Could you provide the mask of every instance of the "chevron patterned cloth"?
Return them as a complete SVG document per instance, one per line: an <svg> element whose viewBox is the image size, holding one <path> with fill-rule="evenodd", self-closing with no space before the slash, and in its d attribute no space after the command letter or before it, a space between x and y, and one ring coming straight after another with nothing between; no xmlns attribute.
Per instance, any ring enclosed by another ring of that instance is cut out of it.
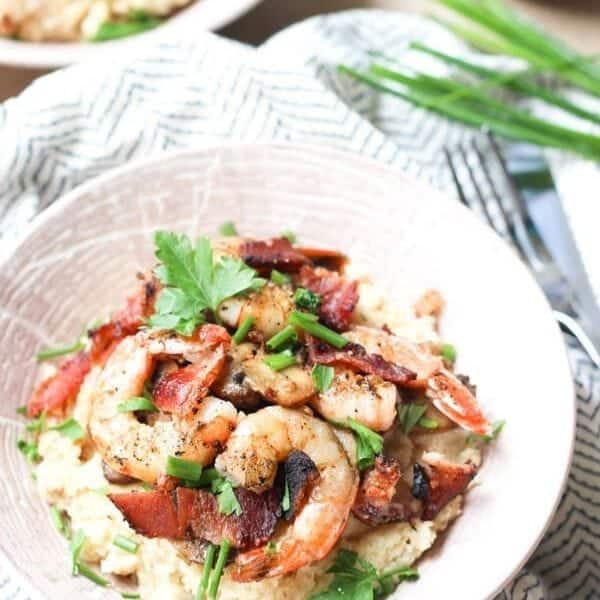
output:
<svg viewBox="0 0 600 600"><path fill-rule="evenodd" d="M0 105L0 256L5 255L32 218L66 192L86 180L130 160L169 151L229 140L284 140L328 144L376 158L450 191L450 178L440 149L473 133L394 98L383 98L336 73L337 62L359 66L368 60L367 51L376 50L400 57L414 38L451 51L466 52L460 42L431 22L406 14L369 11L358 11L314 18L283 31L256 50L205 33L192 39L146 47L136 56L72 67L39 79L19 97ZM577 388L578 422L574 461L566 492L549 531L522 573L497 597L508 600L575 599L600 599L600 374L568 339ZM30 597L25 585L0 562L0 600L21 600Z"/></svg>

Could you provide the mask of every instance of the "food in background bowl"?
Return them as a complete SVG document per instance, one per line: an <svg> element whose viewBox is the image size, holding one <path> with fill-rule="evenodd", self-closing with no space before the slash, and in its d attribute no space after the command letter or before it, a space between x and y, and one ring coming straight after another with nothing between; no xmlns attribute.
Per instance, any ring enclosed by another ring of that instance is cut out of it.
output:
<svg viewBox="0 0 600 600"><path fill-rule="evenodd" d="M102 41L125 37L146 31L160 25L162 21L189 4L194 0L4 0L0 0L0 36L11 37L19 40L35 42L57 42Z"/></svg>
<svg viewBox="0 0 600 600"><path fill-rule="evenodd" d="M463 497L481 465L483 445L498 433L478 407L475 388L466 376L454 372L455 348L440 341L436 328L444 306L440 293L428 291L413 308L392 304L338 252L297 247L286 238L259 240L232 236L193 243L186 237L160 231L154 236L159 264L152 274L140 275L139 289L107 323L92 328L86 339L67 349L43 352L42 360L68 352L72 354L38 385L27 407L30 437L19 442L22 450L34 464L38 488L50 504L57 528L71 539L73 572L109 586L103 575L129 576L143 598L343 598L359 590L386 595L403 581L418 577L414 564L462 509Z"/></svg>

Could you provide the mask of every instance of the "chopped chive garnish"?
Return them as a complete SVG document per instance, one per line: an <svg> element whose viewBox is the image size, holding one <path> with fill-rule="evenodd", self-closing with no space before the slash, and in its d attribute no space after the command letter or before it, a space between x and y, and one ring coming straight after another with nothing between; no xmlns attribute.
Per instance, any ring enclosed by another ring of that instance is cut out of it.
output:
<svg viewBox="0 0 600 600"><path fill-rule="evenodd" d="M437 429L439 426L439 422L434 419L433 419L423 416L418 422L418 426L427 429Z"/></svg>
<svg viewBox="0 0 600 600"><path fill-rule="evenodd" d="M21 406L16 409L17 414L24 416L26 416L27 412L27 407L25 406Z"/></svg>
<svg viewBox="0 0 600 600"><path fill-rule="evenodd" d="M255 320L253 316L249 315L244 319L234 334L232 340L233 338L234 343L239 344L243 342L253 326Z"/></svg>
<svg viewBox="0 0 600 600"><path fill-rule="evenodd" d="M332 330L317 322L316 316L301 312L293 311L288 320L289 323L298 327L310 334L328 343L338 349L344 348L350 340Z"/></svg>
<svg viewBox="0 0 600 600"><path fill-rule="evenodd" d="M286 478L284 488L284 492L281 503L281 507L284 512L290 511L289 510L291 506L290 492L289 485L287 479Z"/></svg>
<svg viewBox="0 0 600 600"><path fill-rule="evenodd" d="M281 237L287 239L291 244L295 244L297 240L297 237L295 233L289 230L287 230L281 233Z"/></svg>
<svg viewBox="0 0 600 600"><path fill-rule="evenodd" d="M357 463L359 470L364 470L373 464L376 456L382 452L383 448L383 437L358 421L352 418L348 418L343 421L333 423L336 425L342 427L351 429L354 433L357 444Z"/></svg>
<svg viewBox="0 0 600 600"><path fill-rule="evenodd" d="M451 363L455 362L457 356L457 352L455 347L452 344L446 343L441 346L440 352L441 356L446 360Z"/></svg>
<svg viewBox="0 0 600 600"><path fill-rule="evenodd" d="M272 370L276 371L280 371L287 368L297 364L297 360L295 355L288 349L276 354L269 355L264 358L264 363L268 365Z"/></svg>
<svg viewBox="0 0 600 600"><path fill-rule="evenodd" d="M109 585L109 581L101 576L88 566L83 563L79 563L77 567L77 574L85 577L94 583L100 586L105 587Z"/></svg>
<svg viewBox="0 0 600 600"><path fill-rule="evenodd" d="M122 592L121 593L121 597L126 600L137 600L141 599L141 597L138 593Z"/></svg>
<svg viewBox="0 0 600 600"><path fill-rule="evenodd" d="M199 481L201 477L203 468L201 464L173 456L169 456L167 460L166 473L176 478L195 483Z"/></svg>
<svg viewBox="0 0 600 600"><path fill-rule="evenodd" d="M78 340L72 344L68 346L46 349L42 350L36 354L36 359L39 363L54 358L75 353L85 348L88 340L87 329L86 332L80 336Z"/></svg>
<svg viewBox="0 0 600 600"><path fill-rule="evenodd" d="M28 442L22 439L17 441L17 447L24 455L29 463L33 464L37 462L41 459L41 455L39 453L37 444L33 442Z"/></svg>
<svg viewBox="0 0 600 600"><path fill-rule="evenodd" d="M63 512L58 509L54 504L50 508L50 512L51 518L58 532L62 534L62 535L66 535L67 531L67 524L66 524Z"/></svg>
<svg viewBox="0 0 600 600"><path fill-rule="evenodd" d="M426 405L422 405L411 403L401 405L399 412L399 417L400 423L405 434L408 435L412 430L420 421L424 415L427 409Z"/></svg>
<svg viewBox="0 0 600 600"><path fill-rule="evenodd" d="M224 538L221 542L217 559L215 566L211 573L208 588L208 598L211 600L216 600L217 596L217 592L225 563L226 563L230 548L230 542Z"/></svg>
<svg viewBox="0 0 600 600"><path fill-rule="evenodd" d="M85 433L83 429L79 423L73 418L68 419L59 425L49 429L56 431L69 438L75 441L81 439L85 437Z"/></svg>
<svg viewBox="0 0 600 600"><path fill-rule="evenodd" d="M287 325L286 327L277 333L269 339L266 343L266 347L270 352L275 352L281 349L285 346L291 343L295 343L297 340L297 335L295 329L291 325Z"/></svg>
<svg viewBox="0 0 600 600"><path fill-rule="evenodd" d="M209 578L213 565L216 552L216 545L209 543L203 566L201 579L197 591L196 600L204 600L208 588Z"/></svg>
<svg viewBox="0 0 600 600"><path fill-rule="evenodd" d="M231 220L222 224L219 229L219 233L223 236L231 237L234 236L239 236L235 225Z"/></svg>
<svg viewBox="0 0 600 600"><path fill-rule="evenodd" d="M471 433L467 438L467 442L478 441L484 443L489 443L498 437L498 436L503 429L506 423L506 420L500 420L493 423L490 433L482 435Z"/></svg>
<svg viewBox="0 0 600 600"><path fill-rule="evenodd" d="M150 411L155 412L159 410L150 399L144 396L137 396L129 399L117 405L117 410L119 413L123 413L139 411Z"/></svg>
<svg viewBox="0 0 600 600"><path fill-rule="evenodd" d="M78 574L79 564L79 559L86 537L83 529L79 529L75 534L72 539L69 546L71 556L72 572L73 576Z"/></svg>
<svg viewBox="0 0 600 600"><path fill-rule="evenodd" d="M291 283L291 278L287 275L277 270L273 269L270 277L271 281L277 285L282 286Z"/></svg>
<svg viewBox="0 0 600 600"><path fill-rule="evenodd" d="M117 547L123 550L132 554L137 553L139 546L137 542L131 539L121 535L116 535L112 543Z"/></svg>
<svg viewBox="0 0 600 600"><path fill-rule="evenodd" d="M312 378L316 388L322 393L328 390L334 378L334 368L330 366L318 364L313 367L312 372Z"/></svg>
<svg viewBox="0 0 600 600"><path fill-rule="evenodd" d="M317 311L321 304L321 296L305 288L300 287L296 289L293 297L296 307L307 310L313 313Z"/></svg>

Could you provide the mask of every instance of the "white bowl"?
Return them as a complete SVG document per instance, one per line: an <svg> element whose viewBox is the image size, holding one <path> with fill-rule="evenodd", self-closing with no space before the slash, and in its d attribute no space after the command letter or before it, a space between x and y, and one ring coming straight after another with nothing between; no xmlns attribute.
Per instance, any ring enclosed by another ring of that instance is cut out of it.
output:
<svg viewBox="0 0 600 600"><path fill-rule="evenodd" d="M86 323L119 304L132 283L135 271L153 264L152 232L158 228L181 230L194 235L215 231L220 223L232 219L244 233L268 236L291 228L303 243L343 249L364 266L394 295L413 298L429 286L440 289L447 300L442 336L459 347L458 371L469 373L477 384L481 403L491 416L508 420L498 443L491 445L481 475L481 483L468 494L463 516L451 527L441 548L421 562L419 582L400 585L393 598L481 600L492 596L519 570L540 539L559 500L570 464L574 427L574 392L563 342L546 301L524 267L500 239L457 202L382 165L350 155L318 147L250 144L190 151L124 167L79 187L43 213L0 270L0 362L3 366L0 413L0 551L30 585L47 598L89 598L95 588L86 579L69 577L66 543L55 532L15 443L23 425L15 419L15 408L28 400L38 369L32 356L42 345L72 341Z"/></svg>
<svg viewBox="0 0 600 600"><path fill-rule="evenodd" d="M121 56L145 43L153 43L165 38L176 40L193 33L216 30L232 22L258 4L262 0L195 0L192 4L167 20L157 28L141 34L117 40L98 43L37 43L18 41L0 37L0 64L24 68L53 68L76 63L84 60L105 57L107 53L116 52Z"/></svg>

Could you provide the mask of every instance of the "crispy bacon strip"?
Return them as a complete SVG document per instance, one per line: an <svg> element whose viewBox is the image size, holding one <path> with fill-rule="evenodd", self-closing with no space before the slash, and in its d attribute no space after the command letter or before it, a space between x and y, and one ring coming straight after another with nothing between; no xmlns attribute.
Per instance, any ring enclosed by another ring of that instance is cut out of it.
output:
<svg viewBox="0 0 600 600"><path fill-rule="evenodd" d="M423 456L424 468L428 480L427 491L424 501L424 508L422 518L426 520L431 520L456 496L463 493L477 472L477 467L471 463L455 464L448 462L432 453Z"/></svg>
<svg viewBox="0 0 600 600"><path fill-rule="evenodd" d="M300 247L296 249L306 256L313 263L317 266L326 268L333 271L342 272L348 261L348 257L344 254L335 250L310 247Z"/></svg>
<svg viewBox="0 0 600 600"><path fill-rule="evenodd" d="M297 272L301 266L309 263L311 261L302 252L294 248L290 242L284 238L276 238L267 240L247 240L242 243L239 250L241 259L247 264L263 275L268 275L274 269L284 272Z"/></svg>
<svg viewBox="0 0 600 600"><path fill-rule="evenodd" d="M371 526L375 526L398 521L405 521L418 516L421 511L421 504L411 493L409 486L403 479L399 462L392 457L377 456L374 465L364 472L355 503L352 510L354 515L363 522Z"/></svg>
<svg viewBox="0 0 600 600"><path fill-rule="evenodd" d="M198 401L207 395L210 387L218 378L226 362L227 354L230 344L230 336L224 328L216 325L204 325L196 335L200 343L204 345L204 350L200 350L197 361L187 366L166 373L157 382L153 391L153 401L156 406L165 412L184 414L196 405Z"/></svg>
<svg viewBox="0 0 600 600"><path fill-rule="evenodd" d="M416 378L416 373L408 369L386 360L380 354L368 354L364 347L358 344L349 343L339 351L328 344L309 335L306 336L310 362L314 364L339 364L344 365L358 372L376 375L387 381L397 384L405 384Z"/></svg>
<svg viewBox="0 0 600 600"><path fill-rule="evenodd" d="M249 549L266 543L273 534L280 514L281 493L279 489L273 488L262 494L256 494L240 487L234 491L242 510L240 516L233 514L228 516L220 513L217 499L211 492L201 489L192 489L179 487L172 494L165 491L135 492L120 494L113 494L109 496L128 522L138 533L151 537L159 537L177 540L187 538L207 540L218 545L222 539L228 539L233 547L239 549Z"/></svg>
<svg viewBox="0 0 600 600"><path fill-rule="evenodd" d="M52 416L63 416L77 396L82 383L91 368L90 356L83 351L63 362L56 373L49 378L42 381L34 392L28 403L27 410L28 417L35 417L44 412Z"/></svg>
<svg viewBox="0 0 600 600"><path fill-rule="evenodd" d="M297 281L298 285L320 295L322 301L319 310L319 316L324 324L337 331L345 331L350 325L353 312L359 299L358 290L358 281L349 281L335 272L321 267L313 268L309 266L302 266Z"/></svg>

